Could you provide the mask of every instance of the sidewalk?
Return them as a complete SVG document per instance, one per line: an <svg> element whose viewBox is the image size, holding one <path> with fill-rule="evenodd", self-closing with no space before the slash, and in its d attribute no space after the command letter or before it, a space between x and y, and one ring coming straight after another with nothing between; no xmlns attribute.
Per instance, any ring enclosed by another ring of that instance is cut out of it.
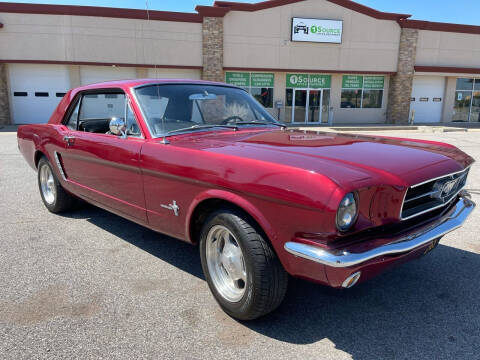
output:
<svg viewBox="0 0 480 360"><path fill-rule="evenodd" d="M351 132L361 132L384 131L406 131L429 132L480 132L480 123L449 123L441 124L435 123L437 124L426 124L404 125L382 124L366 124L362 125L352 124L340 124L332 126L324 125L311 125L307 126L297 125L289 125L289 128L297 128L301 130L320 131Z"/></svg>

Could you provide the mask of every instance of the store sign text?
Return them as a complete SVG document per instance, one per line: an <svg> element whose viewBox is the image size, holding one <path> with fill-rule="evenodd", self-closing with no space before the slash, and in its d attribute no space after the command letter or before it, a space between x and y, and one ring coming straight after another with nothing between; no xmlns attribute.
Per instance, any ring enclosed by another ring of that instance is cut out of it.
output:
<svg viewBox="0 0 480 360"><path fill-rule="evenodd" d="M309 88L313 89L318 88L331 88L331 75L313 74L286 74L286 88Z"/></svg>
<svg viewBox="0 0 480 360"><path fill-rule="evenodd" d="M380 89L380 90L384 88L384 76L372 76L350 75L344 75L342 78L342 88L345 89Z"/></svg>
<svg viewBox="0 0 480 360"><path fill-rule="evenodd" d="M245 88L249 87L270 88L274 87L274 73L260 73L238 72L226 72L226 83L234 85Z"/></svg>
<svg viewBox="0 0 480 360"><path fill-rule="evenodd" d="M339 20L328 20L304 18L299 18L293 17L292 22L291 41L331 43L341 43L342 41L343 21Z"/></svg>

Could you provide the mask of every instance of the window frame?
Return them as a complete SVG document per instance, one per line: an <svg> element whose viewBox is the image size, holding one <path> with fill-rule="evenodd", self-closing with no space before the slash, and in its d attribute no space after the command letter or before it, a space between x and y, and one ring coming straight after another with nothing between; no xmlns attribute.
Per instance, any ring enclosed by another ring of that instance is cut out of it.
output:
<svg viewBox="0 0 480 360"><path fill-rule="evenodd" d="M75 130L69 128L69 130L79 132L78 127L79 120L83 99L87 95L114 94L122 94L125 96L124 115L125 124L126 124L128 107L130 109L134 117L138 127L140 131L140 135L127 135L127 137L138 138L144 139L145 137L141 126L138 117L135 112L133 106L131 106L132 100L128 94L123 89L119 88L100 88L96 89L92 89L80 91L75 95L63 117L61 124L68 127L67 124L72 114L75 110L78 104L79 106L79 110L77 116ZM116 137L120 137L115 135L95 133L91 134L103 135L107 135Z"/></svg>
<svg viewBox="0 0 480 360"><path fill-rule="evenodd" d="M340 109L384 109L385 79L385 75L377 75L347 74L342 74L342 86L340 90ZM360 91L360 107L351 108L343 107L341 105L342 93L344 90L349 91L353 91L357 90ZM382 99L380 107L370 107L364 108L363 105L364 91L366 90L368 91L373 90L378 91L382 91ZM362 88L343 88L343 77L349 75L362 76ZM373 76L383 77L383 88L365 88L365 80L364 78L369 76L375 77Z"/></svg>
<svg viewBox="0 0 480 360"><path fill-rule="evenodd" d="M199 83L185 82L152 82L140 84L132 87L131 95L137 106L140 112L143 123L146 127L148 131L148 135L153 139L165 138L172 135L162 134L158 135L151 128L149 122L145 113L142 105L137 95L138 90L145 87L156 86L182 85L211 86L229 88L237 89L244 91L251 96L245 88L225 83L205 84ZM275 117L269 113L268 109L262 107L267 115L268 114L272 119L274 124L280 124L279 120L275 119Z"/></svg>

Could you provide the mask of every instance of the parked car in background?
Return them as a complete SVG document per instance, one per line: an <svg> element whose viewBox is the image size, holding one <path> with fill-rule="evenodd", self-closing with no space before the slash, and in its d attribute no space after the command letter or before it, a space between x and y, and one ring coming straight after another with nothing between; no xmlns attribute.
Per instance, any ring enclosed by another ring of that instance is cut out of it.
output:
<svg viewBox="0 0 480 360"><path fill-rule="evenodd" d="M40 195L47 209L55 213L70 210L76 199L81 199L157 231L199 246L201 261L206 280L217 302L231 316L245 320L257 318L275 309L282 302L290 275L338 288L349 288L372 277L393 265L413 259L431 251L445 234L461 226L475 206L463 189L473 159L453 146L437 142L321 132L306 132L288 129L276 120L244 90L225 84L201 81L156 79L107 82L76 88L65 95L47 124L21 126L18 130L19 149L31 167L37 170Z"/></svg>

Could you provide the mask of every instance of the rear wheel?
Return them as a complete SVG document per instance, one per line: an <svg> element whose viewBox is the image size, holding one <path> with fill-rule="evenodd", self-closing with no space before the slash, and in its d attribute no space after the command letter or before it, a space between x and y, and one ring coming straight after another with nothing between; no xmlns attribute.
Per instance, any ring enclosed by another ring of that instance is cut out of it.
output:
<svg viewBox="0 0 480 360"><path fill-rule="evenodd" d="M38 166L38 184L42 200L48 210L53 213L57 213L69 210L75 205L75 198L64 190L55 175L49 162L46 157L42 157L39 161Z"/></svg>
<svg viewBox="0 0 480 360"><path fill-rule="evenodd" d="M241 320L251 320L271 312L281 304L287 288L288 276L270 245L256 229L253 223L241 213L226 209L214 213L207 219L201 233L200 247L202 266L207 282L215 298L224 311L231 316Z"/></svg>

